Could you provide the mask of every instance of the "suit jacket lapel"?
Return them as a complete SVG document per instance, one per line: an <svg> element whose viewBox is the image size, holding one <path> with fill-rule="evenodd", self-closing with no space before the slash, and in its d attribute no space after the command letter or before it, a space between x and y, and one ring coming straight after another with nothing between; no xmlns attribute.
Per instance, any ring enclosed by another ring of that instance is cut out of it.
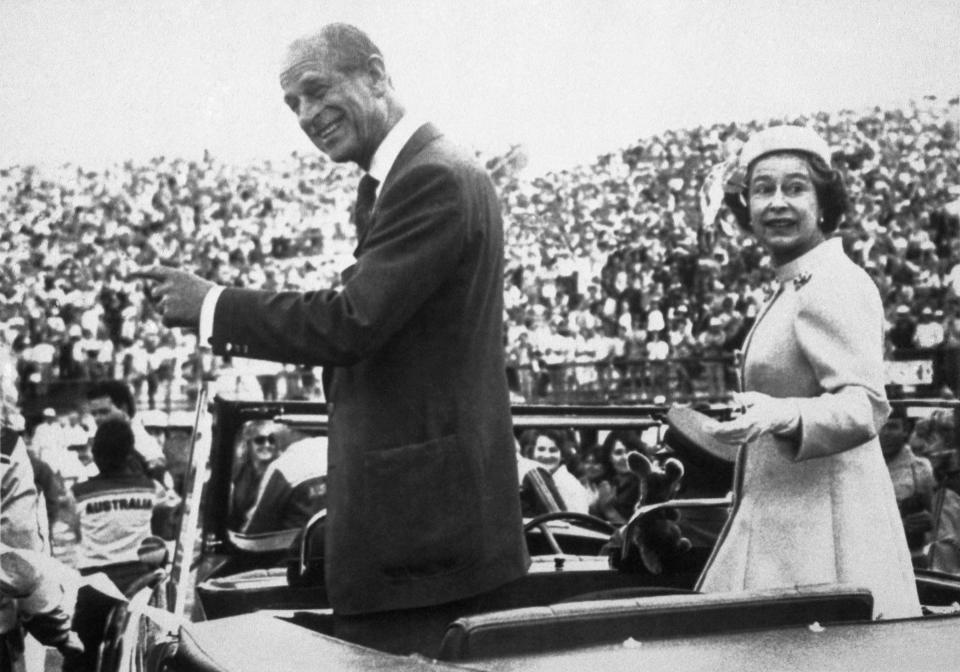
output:
<svg viewBox="0 0 960 672"><path fill-rule="evenodd" d="M378 211L378 204L383 194L392 187L393 183L402 172L404 168L428 143L443 135L432 123L426 123L418 128L411 137L404 145L390 169L384 181L380 186L378 195L368 220L368 224L363 231L357 231L358 240L354 256L357 256L371 230L375 227Z"/></svg>
<svg viewBox="0 0 960 672"><path fill-rule="evenodd" d="M391 187L393 182L402 171L406 164L410 162L428 143L443 135L431 122L420 126L406 143L391 167L384 182L381 186L380 195Z"/></svg>

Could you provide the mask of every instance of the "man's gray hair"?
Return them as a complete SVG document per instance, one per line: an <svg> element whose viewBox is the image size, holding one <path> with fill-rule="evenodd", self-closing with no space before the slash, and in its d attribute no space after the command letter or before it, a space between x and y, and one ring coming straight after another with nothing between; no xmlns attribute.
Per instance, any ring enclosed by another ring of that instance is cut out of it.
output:
<svg viewBox="0 0 960 672"><path fill-rule="evenodd" d="M281 84L297 71L302 70L304 64L314 61L320 61L328 51L336 56L336 69L345 74L352 74L365 68L373 55L383 58L381 51L365 32L354 26L342 23L333 23L322 27L318 32L298 38L289 45L281 65Z"/></svg>

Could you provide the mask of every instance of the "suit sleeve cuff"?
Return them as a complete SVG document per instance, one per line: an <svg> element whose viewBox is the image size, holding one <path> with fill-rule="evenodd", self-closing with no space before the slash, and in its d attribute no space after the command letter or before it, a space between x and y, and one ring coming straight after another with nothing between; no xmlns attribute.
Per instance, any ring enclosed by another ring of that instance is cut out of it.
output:
<svg viewBox="0 0 960 672"><path fill-rule="evenodd" d="M201 308L199 330L199 342L203 345L212 345L213 330L216 305L225 287L221 286L216 286L206 293Z"/></svg>

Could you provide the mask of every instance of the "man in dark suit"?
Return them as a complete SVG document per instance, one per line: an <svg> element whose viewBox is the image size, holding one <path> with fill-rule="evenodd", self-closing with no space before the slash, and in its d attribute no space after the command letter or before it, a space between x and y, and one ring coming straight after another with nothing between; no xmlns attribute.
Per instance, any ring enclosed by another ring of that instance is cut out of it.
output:
<svg viewBox="0 0 960 672"><path fill-rule="evenodd" d="M503 286L503 244L500 206L491 180L470 156L451 145L435 127L408 116L393 87L380 51L362 31L337 23L290 44L280 79L285 101L312 142L335 162L355 162L365 173L358 198L356 263L345 270L340 291L274 292L219 287L181 270L158 267L143 270L141 276L160 282L155 289L167 326L198 327L216 353L322 366L330 419L325 579L341 637L403 651L405 643L391 644L385 629L435 620L417 631L442 634L441 620L471 609L485 594L525 574L529 562L523 538L502 342Z"/></svg>

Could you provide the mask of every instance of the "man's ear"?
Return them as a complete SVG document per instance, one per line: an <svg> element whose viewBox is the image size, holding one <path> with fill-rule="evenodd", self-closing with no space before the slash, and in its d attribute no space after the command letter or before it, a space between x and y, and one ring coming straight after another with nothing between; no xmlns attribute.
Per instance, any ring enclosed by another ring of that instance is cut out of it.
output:
<svg viewBox="0 0 960 672"><path fill-rule="evenodd" d="M383 58L375 54L370 56L367 62L366 74L369 78L372 87L375 92L381 95L387 91L391 86L391 82L386 70Z"/></svg>

